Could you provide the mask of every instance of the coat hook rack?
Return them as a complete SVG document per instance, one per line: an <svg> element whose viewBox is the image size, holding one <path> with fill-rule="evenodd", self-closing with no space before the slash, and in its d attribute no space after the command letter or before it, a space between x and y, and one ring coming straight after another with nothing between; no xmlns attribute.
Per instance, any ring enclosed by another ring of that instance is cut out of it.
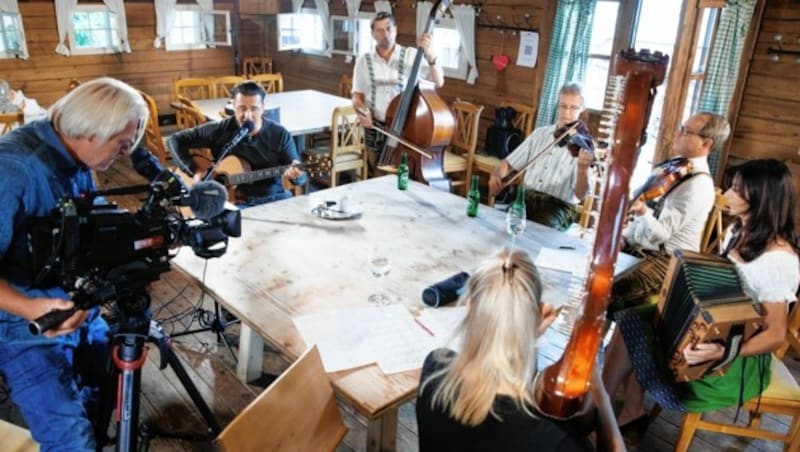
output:
<svg viewBox="0 0 800 452"><path fill-rule="evenodd" d="M770 59L774 62L780 61L780 55L790 55L795 56L795 62L800 64L800 50L792 49L786 49L782 47L782 43L783 37L781 34L775 34L773 39L776 43L776 47L770 46L767 50L768 55L770 55ZM800 45L800 38L797 38L797 44Z"/></svg>
<svg viewBox="0 0 800 452"><path fill-rule="evenodd" d="M524 14L524 23L518 22L516 18L512 19L512 24L510 25L505 22L501 16L496 16L495 21L485 18L481 20L480 17L476 24L477 27L490 29L498 31L502 33L509 32L513 35L519 32L537 32L538 30L534 28L530 22L530 14Z"/></svg>

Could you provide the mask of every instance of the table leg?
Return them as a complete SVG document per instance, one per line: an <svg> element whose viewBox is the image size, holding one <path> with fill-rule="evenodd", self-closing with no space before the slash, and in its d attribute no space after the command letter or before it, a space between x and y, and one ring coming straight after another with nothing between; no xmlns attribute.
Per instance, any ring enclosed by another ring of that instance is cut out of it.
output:
<svg viewBox="0 0 800 452"><path fill-rule="evenodd" d="M398 408L387 410L381 417L373 419L367 420L367 452L392 452L396 451L396 440L398 420Z"/></svg>
<svg viewBox="0 0 800 452"><path fill-rule="evenodd" d="M241 323L240 329L239 348L237 370L237 376L243 383L247 383L261 377L263 356L263 339L248 326L244 323Z"/></svg>

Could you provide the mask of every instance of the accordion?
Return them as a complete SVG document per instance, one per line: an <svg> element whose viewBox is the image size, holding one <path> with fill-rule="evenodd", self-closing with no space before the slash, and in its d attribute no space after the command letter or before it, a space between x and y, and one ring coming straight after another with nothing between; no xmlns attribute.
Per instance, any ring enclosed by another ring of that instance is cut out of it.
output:
<svg viewBox="0 0 800 452"><path fill-rule="evenodd" d="M760 330L764 314L761 305L744 292L741 281L734 264L725 258L686 251L676 250L670 261L666 276L660 292L655 323L656 342L660 348L676 381L683 382L701 378L707 375L721 375L738 354L741 344ZM719 361L711 361L689 365L683 355L682 350L689 344L695 345L702 342L717 342L725 348L725 353Z"/></svg>

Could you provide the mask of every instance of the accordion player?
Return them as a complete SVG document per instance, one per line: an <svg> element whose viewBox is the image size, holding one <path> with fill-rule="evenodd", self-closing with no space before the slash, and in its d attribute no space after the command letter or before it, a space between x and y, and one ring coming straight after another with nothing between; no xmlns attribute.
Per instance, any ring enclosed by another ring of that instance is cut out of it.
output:
<svg viewBox="0 0 800 452"><path fill-rule="evenodd" d="M666 276L660 292L655 323L655 332L661 351L667 359L669 368L677 381L683 382L701 378L707 375L721 375L738 354L741 344L760 330L765 313L760 304L745 292L734 264L725 258L676 249L670 261ZM720 361L711 361L690 365L683 356L682 350L689 344L695 345L702 342L716 342L726 349Z"/></svg>

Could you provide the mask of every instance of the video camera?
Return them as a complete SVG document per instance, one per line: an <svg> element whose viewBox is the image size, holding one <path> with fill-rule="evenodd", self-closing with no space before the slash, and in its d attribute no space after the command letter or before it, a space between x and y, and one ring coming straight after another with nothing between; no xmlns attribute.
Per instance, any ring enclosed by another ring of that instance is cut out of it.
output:
<svg viewBox="0 0 800 452"><path fill-rule="evenodd" d="M76 306L72 310L52 311L29 324L31 333L38 334L60 324L78 309L86 309L113 300L136 300L130 294L142 289L169 269L170 250L183 245L190 246L197 256L206 258L219 257L227 251L228 237L239 237L241 233L241 216L239 210L225 202L227 195L224 187L216 182L201 182L188 190L174 174L155 165L142 172L137 164L136 150L133 162L140 174L152 180L150 184L88 193L76 198L63 198L49 216L34 219L28 232L33 268L39 271L33 283L35 287L61 286L69 293ZM101 197L148 192L148 196L135 214L104 201ZM144 311L148 306L120 306L125 311ZM191 207L194 217L189 217L181 206ZM151 156L145 149L147 161L152 166Z"/></svg>

